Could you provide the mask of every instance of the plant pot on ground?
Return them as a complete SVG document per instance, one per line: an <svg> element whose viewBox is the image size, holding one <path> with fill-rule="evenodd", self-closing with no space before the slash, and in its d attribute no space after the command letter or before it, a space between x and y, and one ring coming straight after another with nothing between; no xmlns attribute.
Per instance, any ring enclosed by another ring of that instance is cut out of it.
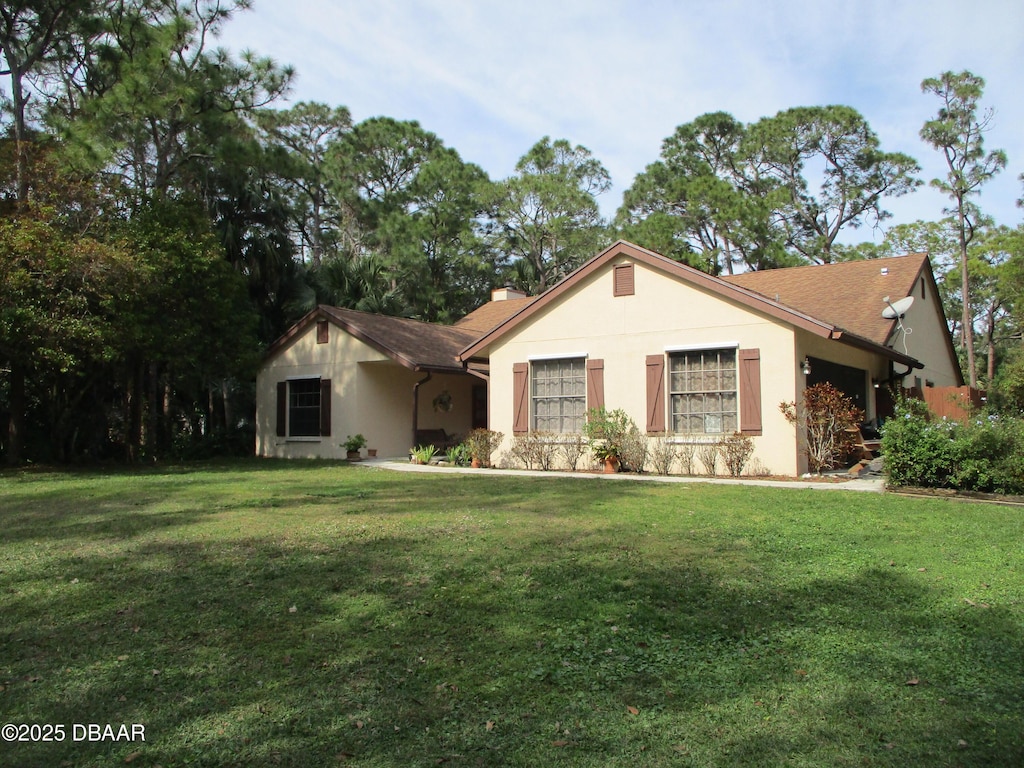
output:
<svg viewBox="0 0 1024 768"><path fill-rule="evenodd" d="M503 437L503 433L483 428L473 429L467 437L465 442L471 457L471 461L478 462L480 466L489 466L492 454L500 444ZM472 466L477 466L474 462Z"/></svg>
<svg viewBox="0 0 1024 768"><path fill-rule="evenodd" d="M361 434L356 434L355 436L349 435L342 444L346 451L346 458L350 461L357 461L361 459L360 451L366 444L366 438Z"/></svg>

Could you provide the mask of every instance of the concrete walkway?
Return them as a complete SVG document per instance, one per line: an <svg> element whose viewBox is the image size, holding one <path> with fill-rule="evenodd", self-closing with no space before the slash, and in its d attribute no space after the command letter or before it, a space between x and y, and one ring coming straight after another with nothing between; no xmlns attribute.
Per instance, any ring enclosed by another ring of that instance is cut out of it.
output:
<svg viewBox="0 0 1024 768"><path fill-rule="evenodd" d="M625 473L607 474L592 472L537 471L513 469L474 469L465 467L430 465L419 465L398 459L365 459L357 465L368 468L407 472L432 473L451 473L502 476L523 476L545 478L564 478L568 477L600 481L629 481L675 483L701 483L727 485L742 485L789 489L805 489L827 491L848 491L881 493L885 491L884 479L879 477L857 478L834 482L795 480L790 481L753 478L712 478L696 476L671 476Z"/></svg>

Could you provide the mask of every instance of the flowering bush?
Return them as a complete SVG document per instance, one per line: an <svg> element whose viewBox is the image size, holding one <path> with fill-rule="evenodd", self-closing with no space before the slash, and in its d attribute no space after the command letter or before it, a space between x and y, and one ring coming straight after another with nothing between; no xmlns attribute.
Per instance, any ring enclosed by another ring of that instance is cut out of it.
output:
<svg viewBox="0 0 1024 768"><path fill-rule="evenodd" d="M1017 418L988 414L978 415L966 424L933 418L923 402L907 399L898 403L895 414L883 426L882 452L885 458L885 468L890 484L897 486L945 487L963 490L1018 494L1024 492L1024 422Z"/></svg>
<svg viewBox="0 0 1024 768"><path fill-rule="evenodd" d="M885 468L890 484L897 486L947 487L953 471L954 459L954 444L958 422L932 420L928 408L921 400L906 399L899 402L892 417L885 421L882 430L882 452L885 458Z"/></svg>

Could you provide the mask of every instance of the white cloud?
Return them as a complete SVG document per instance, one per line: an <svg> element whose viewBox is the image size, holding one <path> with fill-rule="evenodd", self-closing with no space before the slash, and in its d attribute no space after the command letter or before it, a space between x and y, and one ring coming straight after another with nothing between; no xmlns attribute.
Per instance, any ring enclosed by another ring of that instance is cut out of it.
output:
<svg viewBox="0 0 1024 768"><path fill-rule="evenodd" d="M726 110L745 122L797 105L844 103L859 108L880 136L885 149L908 152L925 166L925 179L942 174L941 157L918 139L919 126L938 108L933 98L920 93L920 80L948 69L969 69L987 78L985 103L998 111L986 145L1007 150L1011 167L987 187L981 204L1003 223L1016 224L1022 217L1013 204L1022 191L1016 177L1024 168L1024 114L1015 83L1024 63L1024 7L1016 0L976 0L968 6L956 0L862 1L697 2L594 0L499 2L492 0L379 0L375 2L295 0L285 3L257 0L254 10L229 22L222 42L232 48L248 47L298 68L294 99L347 105L357 120L380 114L417 121L497 179L510 174L517 159L544 134L586 145L609 168L615 185L601 205L611 214L635 175L657 158L661 142L678 125L709 111ZM888 205L902 219L939 217L943 201L936 193L920 192Z"/></svg>

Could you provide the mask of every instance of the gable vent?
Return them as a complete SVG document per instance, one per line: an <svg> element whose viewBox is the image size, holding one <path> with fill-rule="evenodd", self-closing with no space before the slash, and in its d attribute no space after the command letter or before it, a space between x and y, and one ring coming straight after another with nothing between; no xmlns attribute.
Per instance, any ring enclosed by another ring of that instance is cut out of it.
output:
<svg viewBox="0 0 1024 768"><path fill-rule="evenodd" d="M615 265L613 271L613 295L616 297L634 295L634 265L630 263Z"/></svg>

